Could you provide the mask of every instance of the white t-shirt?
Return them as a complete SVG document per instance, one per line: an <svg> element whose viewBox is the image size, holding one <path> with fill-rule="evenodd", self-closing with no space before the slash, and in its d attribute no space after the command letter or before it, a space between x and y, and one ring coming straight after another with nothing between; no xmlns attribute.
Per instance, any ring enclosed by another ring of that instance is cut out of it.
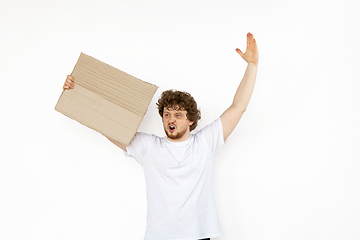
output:
<svg viewBox="0 0 360 240"><path fill-rule="evenodd" d="M221 119L219 118L212 123L191 136L189 139L183 142L171 142L167 138L138 132L127 147L127 151L126 155L135 158L143 167L145 175L147 192L147 226L144 240L197 240L197 239L218 237L222 235L219 223L213 194L212 179L214 157L224 143Z"/></svg>

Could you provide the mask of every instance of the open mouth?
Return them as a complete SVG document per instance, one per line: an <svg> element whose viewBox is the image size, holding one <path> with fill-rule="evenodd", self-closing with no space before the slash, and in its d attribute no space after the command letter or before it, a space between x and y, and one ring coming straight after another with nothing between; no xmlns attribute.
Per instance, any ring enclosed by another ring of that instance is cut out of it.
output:
<svg viewBox="0 0 360 240"><path fill-rule="evenodd" d="M171 125L169 127L169 131L172 132L176 131L175 130L175 126Z"/></svg>

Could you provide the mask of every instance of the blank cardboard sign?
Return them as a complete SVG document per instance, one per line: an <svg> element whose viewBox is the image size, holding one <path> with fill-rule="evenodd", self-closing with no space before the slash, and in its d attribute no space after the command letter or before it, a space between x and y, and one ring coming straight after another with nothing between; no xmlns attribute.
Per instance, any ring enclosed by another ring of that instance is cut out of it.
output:
<svg viewBox="0 0 360 240"><path fill-rule="evenodd" d="M145 82L94 58L83 53L81 53L77 62L71 75L74 79L75 85L74 89L63 91L55 107L55 110L77 121L86 126L95 130L108 137L118 141L126 146L130 143L137 130L158 87L152 84Z"/></svg>

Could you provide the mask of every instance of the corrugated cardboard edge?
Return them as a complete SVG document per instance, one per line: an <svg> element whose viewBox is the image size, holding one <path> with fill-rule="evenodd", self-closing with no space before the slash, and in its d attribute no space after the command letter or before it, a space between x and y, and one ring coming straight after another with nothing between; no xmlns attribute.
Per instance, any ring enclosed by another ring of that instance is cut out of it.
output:
<svg viewBox="0 0 360 240"><path fill-rule="evenodd" d="M55 110L72 119L80 123L85 126L98 132L101 133L101 132L94 128L90 126L89 126L82 121L78 119L74 119L74 117L58 109L57 107L59 103L61 98L63 95L65 91L70 91L68 90L63 90L59 98L55 107ZM154 89L152 93L152 97L155 94L158 88L159 87L155 85L142 80L135 77L125 72L123 72L130 76L139 80L154 87ZM73 69L72 74L76 68L80 58L82 54L86 55L88 57L95 59L95 60L107 65L120 71L122 71L110 65L100 61L97 59L85 54L81 52L80 56ZM116 136L110 137L112 136L106 136L109 137L120 142L126 146L130 143L131 139L133 138L137 131L137 130L132 134L132 135L130 139L126 142L122 141L119 141ZM151 99L147 104L146 112L142 115L141 114L141 119L137 125L136 130L137 128L138 129L146 113L151 102Z"/></svg>

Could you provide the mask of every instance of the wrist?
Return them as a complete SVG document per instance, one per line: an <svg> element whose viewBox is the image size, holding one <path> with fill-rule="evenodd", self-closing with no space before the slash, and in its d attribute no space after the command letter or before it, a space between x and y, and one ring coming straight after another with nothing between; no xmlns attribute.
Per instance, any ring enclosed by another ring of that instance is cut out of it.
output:
<svg viewBox="0 0 360 240"><path fill-rule="evenodd" d="M258 62L248 62L248 66L251 67L257 67L258 66Z"/></svg>

